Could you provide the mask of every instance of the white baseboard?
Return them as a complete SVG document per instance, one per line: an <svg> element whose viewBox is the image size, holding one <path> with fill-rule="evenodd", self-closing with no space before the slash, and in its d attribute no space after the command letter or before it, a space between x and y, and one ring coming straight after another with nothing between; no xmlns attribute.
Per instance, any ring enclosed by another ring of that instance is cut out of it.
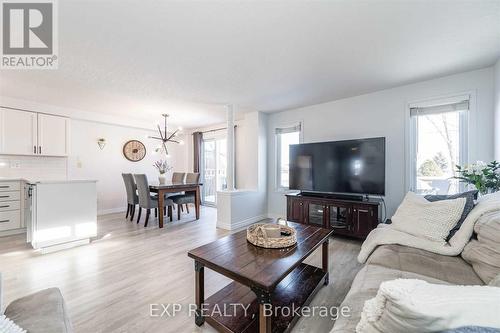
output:
<svg viewBox="0 0 500 333"><path fill-rule="evenodd" d="M273 219L281 218L286 219L286 214L284 215L282 215L274 213L268 213L267 216L268 218Z"/></svg>
<svg viewBox="0 0 500 333"><path fill-rule="evenodd" d="M78 240L66 243L49 246L40 248L40 253L45 254L67 249L79 246L86 245L90 243L90 239L86 239Z"/></svg>
<svg viewBox="0 0 500 333"><path fill-rule="evenodd" d="M229 223L224 223L220 221L217 221L217 228L219 228L227 230L235 230L243 228L260 221L264 220L268 218L267 215L261 215L253 217L247 219L232 223L228 224Z"/></svg>

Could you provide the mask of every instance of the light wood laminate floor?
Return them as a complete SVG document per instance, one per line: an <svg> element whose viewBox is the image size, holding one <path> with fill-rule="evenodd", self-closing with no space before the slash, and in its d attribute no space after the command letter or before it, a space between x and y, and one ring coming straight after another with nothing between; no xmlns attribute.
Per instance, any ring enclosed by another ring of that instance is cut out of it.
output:
<svg viewBox="0 0 500 333"><path fill-rule="evenodd" d="M169 223L162 229L158 228L157 220L152 219L148 227L125 220L123 214L112 214L98 217L98 239L89 245L44 255L37 253L26 244L24 234L0 238L0 271L3 275L4 306L15 299L48 287L59 287L65 298L74 328L76 333L107 332L215 332L207 323L199 329L185 310L173 317L150 317L150 304L180 303L185 305L194 302L194 263L187 256L187 251L227 235L228 231L216 228L216 209L202 206L201 219L195 222L192 215L183 214L183 220ZM330 284L319 291L311 305L338 306L347 292L354 276L360 267L355 259L360 247L360 242L344 239L333 239L330 243ZM330 318L302 318L294 328L293 332L328 332L334 324ZM205 275L205 295L209 296L229 283L228 279L207 269ZM306 262L321 267L321 253L317 250Z"/></svg>

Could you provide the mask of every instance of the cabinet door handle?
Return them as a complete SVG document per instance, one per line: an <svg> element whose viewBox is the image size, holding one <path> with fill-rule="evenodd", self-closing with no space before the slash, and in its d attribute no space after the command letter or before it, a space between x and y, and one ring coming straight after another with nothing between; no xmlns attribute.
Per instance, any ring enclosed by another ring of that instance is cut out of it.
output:
<svg viewBox="0 0 500 333"><path fill-rule="evenodd" d="M9 186L7 185L3 185L5 186L0 186L0 188L9 188Z"/></svg>
<svg viewBox="0 0 500 333"><path fill-rule="evenodd" d="M0 223L6 223L10 221L11 220L0 220Z"/></svg>
<svg viewBox="0 0 500 333"><path fill-rule="evenodd" d="M7 195L3 195L5 196L0 196L0 198L8 198L11 196Z"/></svg>
<svg viewBox="0 0 500 333"><path fill-rule="evenodd" d="M39 146L39 154L41 154L41 146Z"/></svg>
<svg viewBox="0 0 500 333"><path fill-rule="evenodd" d="M368 210L363 209L359 209L358 211L364 213L368 213Z"/></svg>
<svg viewBox="0 0 500 333"><path fill-rule="evenodd" d="M34 147L34 154L38 153L37 152L37 149L35 145Z"/></svg>
<svg viewBox="0 0 500 333"><path fill-rule="evenodd" d="M9 205L2 205L4 206L0 206L0 208L7 208L11 206Z"/></svg>

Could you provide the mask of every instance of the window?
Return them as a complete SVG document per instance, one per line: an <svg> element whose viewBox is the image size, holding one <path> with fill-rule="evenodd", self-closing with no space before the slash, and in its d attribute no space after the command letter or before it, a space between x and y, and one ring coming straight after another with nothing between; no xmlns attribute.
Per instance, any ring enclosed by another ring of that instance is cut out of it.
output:
<svg viewBox="0 0 500 333"><path fill-rule="evenodd" d="M289 185L289 146L293 144L298 144L300 140L301 125L300 124L291 127L281 128L276 128L275 133L276 137L277 157L277 189L288 189Z"/></svg>
<svg viewBox="0 0 500 333"><path fill-rule="evenodd" d="M411 121L410 134L410 190L422 195L431 194L448 194L459 193L461 184L457 180L452 178L455 174L456 165L462 165L468 161L467 142L469 101L467 95L467 99L462 99L444 104L429 104L421 106L410 107L410 117Z"/></svg>
<svg viewBox="0 0 500 333"><path fill-rule="evenodd" d="M226 140L225 136L217 135L211 135L206 133L203 135L202 154L202 166L203 182L204 186L202 188L203 191L202 196L203 204L209 206L215 206L217 203L217 192L227 188L226 175Z"/></svg>

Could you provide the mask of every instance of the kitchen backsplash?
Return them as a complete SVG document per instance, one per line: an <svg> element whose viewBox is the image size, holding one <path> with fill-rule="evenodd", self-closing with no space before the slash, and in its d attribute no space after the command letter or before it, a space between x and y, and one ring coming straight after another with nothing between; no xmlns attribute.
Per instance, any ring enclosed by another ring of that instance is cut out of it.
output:
<svg viewBox="0 0 500 333"><path fill-rule="evenodd" d="M0 177L24 178L28 180L62 180L67 179L67 158L63 157L51 157L29 156L5 155L0 155Z"/></svg>

